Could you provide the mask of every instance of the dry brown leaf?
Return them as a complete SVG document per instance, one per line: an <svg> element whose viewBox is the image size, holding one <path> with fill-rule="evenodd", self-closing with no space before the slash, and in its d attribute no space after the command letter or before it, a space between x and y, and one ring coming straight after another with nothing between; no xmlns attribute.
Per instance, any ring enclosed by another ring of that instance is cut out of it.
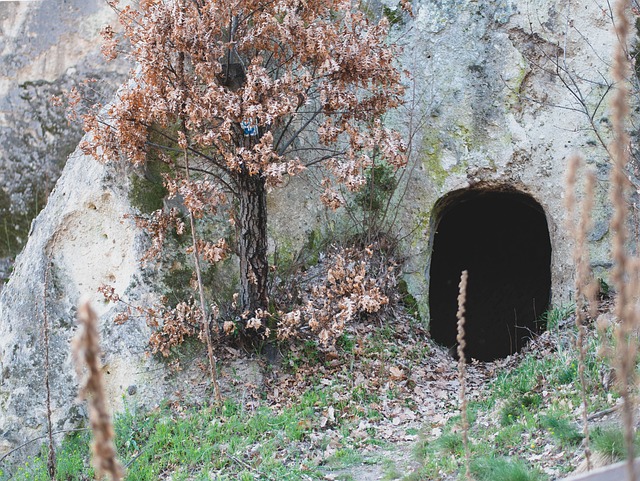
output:
<svg viewBox="0 0 640 481"><path fill-rule="evenodd" d="M392 380L396 380L396 381L405 379L407 377L406 376L403 370L393 365L390 369L390 376Z"/></svg>

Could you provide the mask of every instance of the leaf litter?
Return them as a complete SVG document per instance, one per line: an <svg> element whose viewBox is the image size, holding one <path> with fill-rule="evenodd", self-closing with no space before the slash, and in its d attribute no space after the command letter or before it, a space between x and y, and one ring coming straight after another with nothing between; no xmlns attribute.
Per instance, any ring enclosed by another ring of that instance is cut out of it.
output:
<svg viewBox="0 0 640 481"><path fill-rule="evenodd" d="M456 432L455 417L460 415L457 362L446 348L432 342L423 324L404 312L402 306L396 306L385 315L369 319L365 316L347 327L338 351L318 352L307 344L291 343L278 363L250 360L259 364L264 375L263 379L242 380L223 367L221 384L234 384L248 413L266 406L277 413L296 406L310 390L319 393L312 415L299 420L297 428L303 433L300 439L283 447L278 456L282 461L309 474L299 479L355 480L398 479L419 469L421 464L413 453L419 442L432 443L448 431ZM497 399L491 409L477 411L470 433L470 442L490 442L501 455L516 456L541 470L551 479L558 479L581 463L581 446L564 446L538 425L539 413L557 405L579 417L579 404L570 398L577 388L573 383L560 385L540 372L529 392L540 397L542 404L529 408L536 421L534 428L524 430L513 445L500 445L500 411L505 408L506 399ZM572 348L571 316L557 330L547 331L534 338L522 352L491 362L473 361L467 364L467 391L469 401L483 401L492 396L491 383L515 370L528 359L542 361ZM615 407L616 395L593 393L594 410ZM240 351L229 348L222 354L224 366L234 358L237 363ZM420 479L456 479L457 470L441 472L437 477Z"/></svg>

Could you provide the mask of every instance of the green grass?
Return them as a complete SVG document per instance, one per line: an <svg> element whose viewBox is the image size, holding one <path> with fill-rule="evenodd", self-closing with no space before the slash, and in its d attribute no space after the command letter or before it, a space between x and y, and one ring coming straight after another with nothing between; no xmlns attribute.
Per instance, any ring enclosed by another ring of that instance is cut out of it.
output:
<svg viewBox="0 0 640 481"><path fill-rule="evenodd" d="M482 457L474 460L471 464L471 472L476 481L536 481L545 479L541 473L525 464L523 461L515 458L499 457Z"/></svg>
<svg viewBox="0 0 640 481"><path fill-rule="evenodd" d="M148 481L167 478L189 481L200 479L231 480L275 479L284 481L323 479L328 470L339 470L383 460L364 455L349 437L360 419L375 411L366 404L377 397L367 397L364 392L352 396L357 402L335 400L331 386L322 385L317 387L308 389L288 408L273 409L265 406L250 410L239 402L229 401L220 406L176 407L165 406L149 411L127 407L115 420L116 446L119 458L127 467L127 481ZM57 480L62 481L93 479L89 453L90 437L88 432L82 432L67 437L58 449ZM45 446L43 452L13 472L0 474L0 480L48 481ZM336 416L327 432L320 430L320 421L330 405L335 408ZM380 445L372 430L362 445ZM328 457L322 455L331 443L336 443L335 453ZM391 477L393 469L390 464L388 470Z"/></svg>
<svg viewBox="0 0 640 481"><path fill-rule="evenodd" d="M562 415L554 412L550 412L540 417L540 421L541 427L547 430L550 434L564 445L571 445L576 446L581 442L584 436L577 426Z"/></svg>
<svg viewBox="0 0 640 481"><path fill-rule="evenodd" d="M136 412L127 410L116 418L115 424L117 452L123 464L128 464L127 481L155 481L175 472L173 479L209 479L208 473L215 473L213 479L253 479L256 473L269 479L288 480L303 479L303 474L311 479L321 479L319 470L309 465L304 444L313 426L317 425L318 411L327 401L319 391L309 390L294 407L277 412L265 407L249 412L239 403L227 402L220 407L200 407L177 411L165 407L149 412ZM66 438L57 452L57 480L73 480L94 479L89 460L89 434L84 432ZM9 479L6 474L2 479L43 481L48 480L46 469L46 452L19 468ZM357 452L345 448L335 454L336 463L347 464L356 462ZM288 448L283 456L283 447Z"/></svg>
<svg viewBox="0 0 640 481"><path fill-rule="evenodd" d="M560 369L556 374L556 378L559 384L564 385L569 384L576 380L578 375L577 370L577 361L572 361L569 365L565 367Z"/></svg>
<svg viewBox="0 0 640 481"><path fill-rule="evenodd" d="M522 444L523 434L527 429L523 424L512 424L504 427L497 432L494 441L494 445L504 451L509 452L513 450Z"/></svg>
<svg viewBox="0 0 640 481"><path fill-rule="evenodd" d="M492 385L490 394L487 398L492 401L498 398L510 399L514 395L530 393L535 388L540 376L549 370L549 366L547 363L552 361L541 361L532 356L528 356L513 370L499 374L497 378Z"/></svg>
<svg viewBox="0 0 640 481"><path fill-rule="evenodd" d="M382 481L390 481L402 478L403 473L401 473L393 460L389 459L383 459L383 476Z"/></svg>
<svg viewBox="0 0 640 481"><path fill-rule="evenodd" d="M626 458L627 453L624 441L624 434L620 427L616 426L612 427L598 427L591 432L591 446L592 450L598 452L603 455L609 457L613 460L620 460ZM635 444L636 454L640 448L640 433L636 432Z"/></svg>
<svg viewBox="0 0 640 481"><path fill-rule="evenodd" d="M526 417L528 413L536 412L542 401L540 394L523 394L513 399L509 400L505 406L501 410L500 415L501 425L506 426L518 422L521 418Z"/></svg>
<svg viewBox="0 0 640 481"><path fill-rule="evenodd" d="M161 479L188 480L242 480L247 479L318 480L335 471L346 479L364 463L380 463L386 480L399 477L395 459L371 456L362 448L385 445L376 435L376 428L367 428L368 438L355 441L350 435L362 420L377 421L384 417L379 404L396 399L405 405L397 386L389 385L383 392L356 383L352 364L329 377L309 370L307 380L312 386L288 407L276 410L266 407L249 410L242 403L229 401L221 406L184 407L180 409L164 407L144 412L131 407L118 416L115 425L118 452L123 463L128 464L128 480L140 481ZM572 469L582 439L579 416L581 399L577 376L576 351L571 345L576 333L573 325L559 322L564 326L545 345L546 352L529 352L515 365L502 369L492 381L473 394L477 396L468 404L469 436L473 475L476 481L533 481L546 479L538 465L554 455L556 472L563 475ZM421 468L404 476L403 481L463 477L464 461L460 416L452 416L444 425L426 419L423 429L409 428L405 433L420 436L413 453ZM58 452L58 480L90 480L93 474L89 464L89 434L83 431L67 438ZM361 362L360 368L382 377L389 375L378 366L394 363L397 356L410 351L400 351L393 325L386 325L368 334L362 350L373 354ZM591 411L611 405L613 398L600 385L595 343L590 340L586 373ZM593 432L592 449L620 458L624 456L622 434L617 430L598 429ZM298 365L321 363L316 345L301 343L284 361L294 372ZM46 452L11 474L15 480L46 480ZM360 345L347 333L340 340L340 347L351 356ZM429 351L428 345L415 360L405 356L403 368L408 373ZM318 428L330 405L336 412L324 431ZM0 480L9 479L6 473Z"/></svg>
<svg viewBox="0 0 640 481"><path fill-rule="evenodd" d="M437 440L437 444L443 455L444 454L448 454L461 455L463 452L463 443L461 434L457 433L448 433L443 435Z"/></svg>
<svg viewBox="0 0 640 481"><path fill-rule="evenodd" d="M570 304L566 305L558 306L552 308L548 310L539 317L539 321L543 326L547 330L557 330L561 322L567 318L574 313L575 309L575 304Z"/></svg>
<svg viewBox="0 0 640 481"><path fill-rule="evenodd" d="M474 479L498 481L539 480L547 478L538 465L546 462L562 476L573 469L583 438L580 427L580 413L581 399L575 343L576 332L574 324L563 321L574 312L572 307L553 309L544 317L554 331L546 334L541 349L524 354L516 365L500 371L492 381L483 387L478 396L467 404L470 421L469 437ZM415 457L423 466L409 477L405 481L464 477L464 451L462 445L459 416L449 419L438 436L432 437L424 433L414 449ZM616 395L603 389L599 374L603 362L596 357L597 345L595 334L591 332L588 342L585 375L591 413L610 406ZM600 441L594 439L593 448L620 457L621 433L594 433L594 437L601 436ZM552 454L558 461L549 464ZM526 463L530 458L536 467Z"/></svg>
<svg viewBox="0 0 640 481"><path fill-rule="evenodd" d="M68 436L63 444L56 452L56 460L57 480L70 480L93 479L94 473L89 462L89 453L90 439L88 431L84 431ZM41 450L41 455L30 459L22 466L17 469L13 476L9 476L9 473L3 472L0 475L0 479L8 479L36 481L49 481L49 476L47 470L47 451L44 445Z"/></svg>
<svg viewBox="0 0 640 481"><path fill-rule="evenodd" d="M342 448L337 450L335 454L328 458L326 462L326 466L333 468L344 468L349 467L360 464L364 463L364 458L362 454L355 450L351 448Z"/></svg>

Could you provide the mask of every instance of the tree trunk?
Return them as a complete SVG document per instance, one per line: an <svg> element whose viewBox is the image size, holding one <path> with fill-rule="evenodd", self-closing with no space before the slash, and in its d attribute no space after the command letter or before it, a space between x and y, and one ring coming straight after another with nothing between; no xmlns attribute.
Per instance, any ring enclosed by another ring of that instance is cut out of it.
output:
<svg viewBox="0 0 640 481"><path fill-rule="evenodd" d="M241 291L240 295L242 311L254 311L259 308L267 309L267 284L268 270L267 247L267 214L266 183L264 178L258 175L239 174L238 181L240 204L240 234L238 244L240 263Z"/></svg>

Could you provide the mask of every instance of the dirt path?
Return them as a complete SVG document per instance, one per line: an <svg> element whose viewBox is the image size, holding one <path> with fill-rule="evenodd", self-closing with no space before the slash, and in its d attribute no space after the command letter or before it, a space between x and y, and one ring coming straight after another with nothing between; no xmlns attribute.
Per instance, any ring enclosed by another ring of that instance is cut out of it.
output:
<svg viewBox="0 0 640 481"><path fill-rule="evenodd" d="M413 455L415 443L411 442L400 442L372 452L365 457L362 462L357 465L344 468L332 471L326 474L325 479L333 481L377 481L381 480L390 481L399 479L419 468L419 464L415 459Z"/></svg>

